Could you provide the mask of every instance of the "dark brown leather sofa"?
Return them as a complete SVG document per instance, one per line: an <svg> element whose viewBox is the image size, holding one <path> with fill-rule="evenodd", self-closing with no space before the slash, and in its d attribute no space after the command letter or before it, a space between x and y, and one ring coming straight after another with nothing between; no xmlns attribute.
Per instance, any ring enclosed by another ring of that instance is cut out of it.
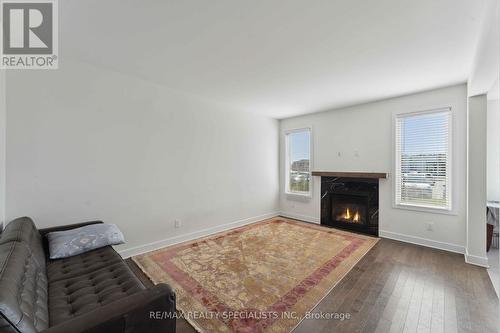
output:
<svg viewBox="0 0 500 333"><path fill-rule="evenodd" d="M109 246L68 258L53 260L49 260L46 236L47 232L64 230L101 222L97 221L39 230L35 226L31 218L23 217L10 222L0 236L0 332L17 333L33 333L37 332L52 333L99 332L107 333L130 332L175 332L175 294L167 284L159 284L149 290L139 281L120 256ZM160 318L152 313L160 311Z"/></svg>

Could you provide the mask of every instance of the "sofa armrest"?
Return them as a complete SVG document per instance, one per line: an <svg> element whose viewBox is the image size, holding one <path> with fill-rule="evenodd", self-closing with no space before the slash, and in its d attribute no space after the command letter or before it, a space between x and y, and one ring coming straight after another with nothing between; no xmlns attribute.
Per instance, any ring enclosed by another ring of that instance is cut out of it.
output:
<svg viewBox="0 0 500 333"><path fill-rule="evenodd" d="M64 231L73 229L89 225L103 223L103 221L86 221L88 222L83 222L72 224L57 226L40 229L39 228L39 232L41 235L43 237L50 232Z"/></svg>
<svg viewBox="0 0 500 333"><path fill-rule="evenodd" d="M42 331L44 333L65 333L69 332L76 333L97 333L150 332L174 333L176 324L175 313L175 294L168 284L159 284L151 288L137 293L95 309L92 311Z"/></svg>

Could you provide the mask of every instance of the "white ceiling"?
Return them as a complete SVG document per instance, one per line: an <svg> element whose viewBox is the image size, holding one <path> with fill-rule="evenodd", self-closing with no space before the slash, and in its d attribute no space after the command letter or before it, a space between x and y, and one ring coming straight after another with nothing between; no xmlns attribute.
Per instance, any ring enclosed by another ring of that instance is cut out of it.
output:
<svg viewBox="0 0 500 333"><path fill-rule="evenodd" d="M385 98L457 83L465 82L471 69L486 0L191 0L59 0L61 56L78 59L133 75L240 110L281 118Z"/></svg>

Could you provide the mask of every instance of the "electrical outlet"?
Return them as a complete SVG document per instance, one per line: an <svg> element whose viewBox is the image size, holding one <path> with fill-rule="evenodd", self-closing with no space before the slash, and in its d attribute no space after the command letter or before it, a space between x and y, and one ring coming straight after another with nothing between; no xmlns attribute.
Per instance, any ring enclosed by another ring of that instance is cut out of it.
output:
<svg viewBox="0 0 500 333"><path fill-rule="evenodd" d="M181 226L181 220L177 219L175 220L174 221L174 227L176 228L180 228Z"/></svg>
<svg viewBox="0 0 500 333"><path fill-rule="evenodd" d="M434 223L432 222L427 222L426 225L426 229L427 231L431 231L435 230L433 228Z"/></svg>

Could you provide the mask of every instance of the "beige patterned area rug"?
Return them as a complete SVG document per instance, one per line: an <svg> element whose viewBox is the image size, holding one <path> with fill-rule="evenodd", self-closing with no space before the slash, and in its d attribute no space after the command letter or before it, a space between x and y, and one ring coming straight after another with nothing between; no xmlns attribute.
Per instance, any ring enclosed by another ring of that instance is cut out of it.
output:
<svg viewBox="0 0 500 333"><path fill-rule="evenodd" d="M277 217L185 243L175 245L134 257L136 263L154 283L166 282L175 289L177 297L177 307L185 318L200 332L289 332L295 328L309 311L313 309L328 293L376 243L379 239L303 222Z"/></svg>

